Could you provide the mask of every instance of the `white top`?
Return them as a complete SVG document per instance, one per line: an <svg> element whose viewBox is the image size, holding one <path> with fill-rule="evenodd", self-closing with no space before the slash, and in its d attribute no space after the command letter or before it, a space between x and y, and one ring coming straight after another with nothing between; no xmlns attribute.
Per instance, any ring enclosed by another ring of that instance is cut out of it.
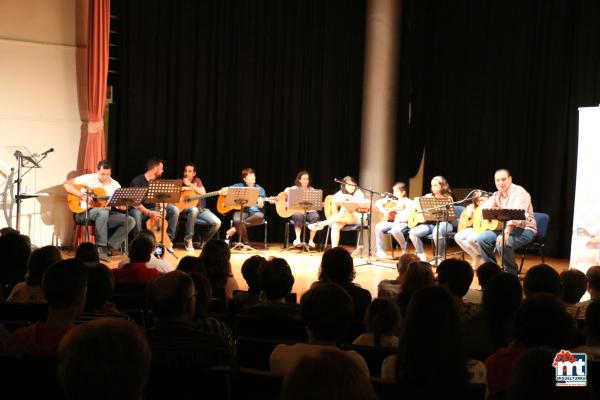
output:
<svg viewBox="0 0 600 400"><path fill-rule="evenodd" d="M74 183L80 185L84 185L92 189L95 188L103 188L108 196L110 196L121 186L115 179L111 178L110 179L108 184L103 184L98 178L98 173L92 173L90 174L81 175L73 179Z"/></svg>
<svg viewBox="0 0 600 400"><path fill-rule="evenodd" d="M170 262L165 259L160 259L156 257L152 253L150 260L146 265L148 269L155 269L162 273L166 273L174 271L177 268L170 263ZM118 264L119 268L131 261L129 259L125 259Z"/></svg>
<svg viewBox="0 0 600 400"><path fill-rule="evenodd" d="M396 203L397 207L393 209L389 210L390 211L394 210L396 213L394 220L394 223L404 223L408 222L413 206L413 201L407 197L403 199L395 200L387 198L382 198L376 201L374 205L378 208L380 212L385 214L385 204L390 201Z"/></svg>

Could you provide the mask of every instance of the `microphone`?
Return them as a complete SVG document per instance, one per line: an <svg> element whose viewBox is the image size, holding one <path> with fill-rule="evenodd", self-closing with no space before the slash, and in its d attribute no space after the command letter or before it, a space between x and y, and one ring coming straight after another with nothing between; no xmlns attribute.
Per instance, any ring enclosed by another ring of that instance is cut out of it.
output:
<svg viewBox="0 0 600 400"><path fill-rule="evenodd" d="M397 197L393 195L394 194L389 192L386 192L382 193L383 196L387 198L392 198L390 199L398 200L398 198Z"/></svg>
<svg viewBox="0 0 600 400"><path fill-rule="evenodd" d="M493 196L493 192L490 192L479 189L478 189L474 192L477 193L478 193L478 197L485 196L485 197L489 197Z"/></svg>
<svg viewBox="0 0 600 400"><path fill-rule="evenodd" d="M346 182L343 181L338 179L339 178L334 178L334 182L341 184L345 184Z"/></svg>
<svg viewBox="0 0 600 400"><path fill-rule="evenodd" d="M54 148L49 148L49 149L41 153L40 156L45 156L49 153L54 152Z"/></svg>

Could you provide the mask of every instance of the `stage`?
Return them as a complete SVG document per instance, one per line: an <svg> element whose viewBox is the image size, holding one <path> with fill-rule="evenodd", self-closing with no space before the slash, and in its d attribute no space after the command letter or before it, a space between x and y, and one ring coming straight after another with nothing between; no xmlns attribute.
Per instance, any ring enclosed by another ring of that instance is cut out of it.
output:
<svg viewBox="0 0 600 400"><path fill-rule="evenodd" d="M242 290L248 289L241 273L241 266L245 259L256 254L266 257L280 257L286 259L292 270L295 280L293 291L300 298L303 293L309 289L311 284L318 279L318 274L320 262L323 252L304 253L296 250L282 251L283 245L276 243L271 244L267 251L262 250L262 243L253 243L253 246L265 254L249 251L233 251L231 258L232 270L235 278ZM366 257L355 257L356 275L354 282L371 292L373 297L377 297L377 286L380 281L386 279L395 279L397 275L395 260L382 260L371 258L371 265L363 265L368 261ZM556 269L559 273L569 268L569 259L546 258L545 262ZM525 260L523 274L532 266L541 262L539 255L528 255ZM175 249L175 255L180 259L188 255L198 256L201 251L197 250L193 253L189 253L182 249ZM111 268L116 268L124 256L113 256L107 265ZM179 261L171 255L166 256L176 266ZM457 247L451 246L447 249L449 254L457 252ZM477 278L475 276L472 287L478 288ZM65 257L73 257L73 252L67 252ZM427 256L431 256L431 249L426 249ZM345 246L350 252L355 248ZM518 254L517 262L520 262L520 254ZM400 253L396 252L396 257Z"/></svg>

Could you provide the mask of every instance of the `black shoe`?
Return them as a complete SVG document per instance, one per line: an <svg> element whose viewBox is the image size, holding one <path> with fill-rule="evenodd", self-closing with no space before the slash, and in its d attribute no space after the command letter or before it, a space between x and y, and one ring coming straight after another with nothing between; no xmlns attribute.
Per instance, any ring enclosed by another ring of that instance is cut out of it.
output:
<svg viewBox="0 0 600 400"><path fill-rule="evenodd" d="M111 257L112 256L112 252L108 246L98 246L98 250L99 258L102 259L107 259Z"/></svg>

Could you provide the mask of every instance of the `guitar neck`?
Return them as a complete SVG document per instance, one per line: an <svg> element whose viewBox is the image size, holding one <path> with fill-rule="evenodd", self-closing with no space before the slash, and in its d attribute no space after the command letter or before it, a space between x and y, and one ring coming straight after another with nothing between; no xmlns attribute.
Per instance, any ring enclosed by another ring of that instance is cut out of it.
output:
<svg viewBox="0 0 600 400"><path fill-rule="evenodd" d="M208 192L203 194L199 194L190 196L186 196L186 200L189 201L197 200L205 198L212 197L219 195L219 191L214 191L212 192Z"/></svg>

